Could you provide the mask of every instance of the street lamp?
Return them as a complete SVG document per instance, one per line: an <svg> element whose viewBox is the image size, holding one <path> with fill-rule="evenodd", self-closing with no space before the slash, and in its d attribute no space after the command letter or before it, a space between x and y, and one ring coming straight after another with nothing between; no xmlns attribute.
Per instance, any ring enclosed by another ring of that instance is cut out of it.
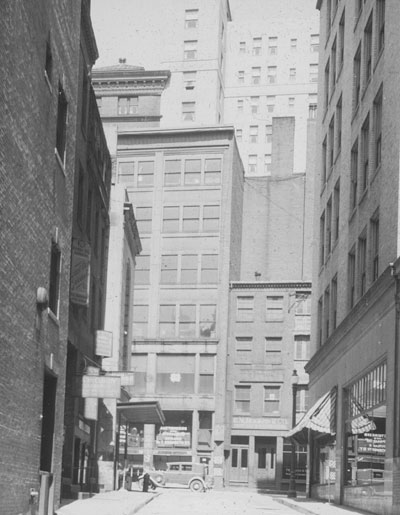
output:
<svg viewBox="0 0 400 515"><path fill-rule="evenodd" d="M295 479L296 471L296 447L294 439L292 437L291 444L291 455L290 474L289 487L288 491L287 496L291 498L295 498L297 496L296 491L296 477ZM299 377L296 370L293 370L293 373L291 377L292 393L292 428L294 428L296 424L296 408L297 386L299 381Z"/></svg>

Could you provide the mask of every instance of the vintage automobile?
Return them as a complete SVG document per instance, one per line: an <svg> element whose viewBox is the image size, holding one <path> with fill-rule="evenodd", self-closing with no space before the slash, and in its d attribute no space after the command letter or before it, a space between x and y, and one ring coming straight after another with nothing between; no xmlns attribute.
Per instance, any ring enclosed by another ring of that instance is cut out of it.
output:
<svg viewBox="0 0 400 515"><path fill-rule="evenodd" d="M208 465L199 463L189 462L169 462L166 470L158 470L149 472L151 479L159 486L172 486L170 487L184 486L189 487L191 491L198 492L202 492L211 487L208 475Z"/></svg>

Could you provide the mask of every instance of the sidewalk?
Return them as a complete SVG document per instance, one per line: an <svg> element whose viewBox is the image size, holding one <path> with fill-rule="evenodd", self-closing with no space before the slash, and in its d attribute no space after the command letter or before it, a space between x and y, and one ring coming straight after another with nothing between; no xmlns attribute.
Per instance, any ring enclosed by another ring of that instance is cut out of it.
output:
<svg viewBox="0 0 400 515"><path fill-rule="evenodd" d="M357 515L372 515L371 512L360 511L346 506L337 505L331 502L331 503L320 501L314 499L298 497L297 499L278 497L274 497L274 500L303 514L308 515L344 515L348 514Z"/></svg>
<svg viewBox="0 0 400 515"><path fill-rule="evenodd" d="M151 492L129 491L121 489L120 490L97 494L89 499L79 500L75 501L60 508L54 513L57 515L132 515L138 512L144 506L160 494Z"/></svg>

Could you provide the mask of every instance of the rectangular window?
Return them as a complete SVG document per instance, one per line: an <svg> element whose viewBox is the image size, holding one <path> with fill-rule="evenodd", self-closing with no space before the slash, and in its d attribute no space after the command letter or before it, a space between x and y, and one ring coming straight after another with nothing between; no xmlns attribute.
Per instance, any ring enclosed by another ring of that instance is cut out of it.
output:
<svg viewBox="0 0 400 515"><path fill-rule="evenodd" d="M284 297L280 295L271 295L266 297L266 321L270 322L271 321L282 321L284 317L283 309L284 307Z"/></svg>
<svg viewBox="0 0 400 515"><path fill-rule="evenodd" d="M199 220L200 210L199 206L183 206L183 219L182 232L199 232Z"/></svg>
<svg viewBox="0 0 400 515"><path fill-rule="evenodd" d="M133 340L147 337L148 321L148 315L149 305L134 305L133 310L132 334Z"/></svg>
<svg viewBox="0 0 400 515"><path fill-rule="evenodd" d="M289 71L289 81L291 82L295 82L296 78L296 68L290 68Z"/></svg>
<svg viewBox="0 0 400 515"><path fill-rule="evenodd" d="M200 338L216 338L216 305L200 305L199 333Z"/></svg>
<svg viewBox="0 0 400 515"><path fill-rule="evenodd" d="M189 9L185 10L185 28L197 28L198 26L198 13L199 13L198 9Z"/></svg>
<svg viewBox="0 0 400 515"><path fill-rule="evenodd" d="M184 41L184 60L192 60L196 59L197 55L197 40L191 40L189 41Z"/></svg>
<svg viewBox="0 0 400 515"><path fill-rule="evenodd" d="M355 267L356 263L355 250L354 246L348 254L348 293L349 309L353 308L356 299L355 294Z"/></svg>
<svg viewBox="0 0 400 515"><path fill-rule="evenodd" d="M253 143L257 143L258 141L258 126L256 125L254 126L250 126L250 142Z"/></svg>
<svg viewBox="0 0 400 515"><path fill-rule="evenodd" d="M243 110L244 103L243 99L237 99L237 110L238 112L242 112Z"/></svg>
<svg viewBox="0 0 400 515"><path fill-rule="evenodd" d="M248 363L252 363L252 355L253 337L236 337L236 363L242 363L240 364Z"/></svg>
<svg viewBox="0 0 400 515"><path fill-rule="evenodd" d="M336 108L336 131L337 129L336 141L337 147L336 152L337 156L339 154L341 150L342 140L342 96L340 96Z"/></svg>
<svg viewBox="0 0 400 515"><path fill-rule="evenodd" d="M179 232L179 215L180 209L176 206L165 206L163 212L163 232Z"/></svg>
<svg viewBox="0 0 400 515"><path fill-rule="evenodd" d="M118 115L128 115L137 114L138 110L138 98L139 97L136 96L132 97L118 97Z"/></svg>
<svg viewBox="0 0 400 515"><path fill-rule="evenodd" d="M335 116L333 116L331 120L329 125L328 136L328 165L327 169L328 175L331 173L334 163L335 140Z"/></svg>
<svg viewBox="0 0 400 515"><path fill-rule="evenodd" d="M331 282L331 299L332 321L332 330L335 330L337 326L337 299L338 301L337 294L337 275L335 275Z"/></svg>
<svg viewBox="0 0 400 515"><path fill-rule="evenodd" d="M379 55L383 49L385 42L385 0L377 0L376 11L376 24L377 54Z"/></svg>
<svg viewBox="0 0 400 515"><path fill-rule="evenodd" d="M264 386L264 413L268 415L279 415L280 411L280 386Z"/></svg>
<svg viewBox="0 0 400 515"><path fill-rule="evenodd" d="M330 308L330 289L331 288L327 287L324 294L324 336L325 340L327 340L330 334L330 315L331 317Z"/></svg>
<svg viewBox="0 0 400 515"><path fill-rule="evenodd" d="M215 357L212 355L200 354L199 375L199 394L212 394L214 391L214 383Z"/></svg>
<svg viewBox="0 0 400 515"><path fill-rule="evenodd" d="M178 255L163 255L161 258L161 275L160 280L161 284L176 284L178 277Z"/></svg>
<svg viewBox="0 0 400 515"><path fill-rule="evenodd" d="M278 38L276 37L269 37L268 42L268 51L269 55L277 55L278 51Z"/></svg>
<svg viewBox="0 0 400 515"><path fill-rule="evenodd" d="M335 87L336 79L336 71L337 55L336 51L337 45L336 38L335 38L332 45L331 52L331 57L330 61L331 65L331 71L330 75L331 85L331 91L333 91Z"/></svg>
<svg viewBox="0 0 400 515"><path fill-rule="evenodd" d="M198 281L198 258L197 254L190 254L186 255L181 255L181 284L196 284Z"/></svg>
<svg viewBox="0 0 400 515"><path fill-rule="evenodd" d="M338 73L340 73L340 71L343 65L344 59L344 48L345 26L345 12L344 10L339 24L338 46Z"/></svg>
<svg viewBox="0 0 400 515"><path fill-rule="evenodd" d="M294 359L298 361L308 361L310 357L310 335L294 335Z"/></svg>
<svg viewBox="0 0 400 515"><path fill-rule="evenodd" d="M382 153L382 102L383 98L382 91L382 86L374 101L374 162L376 170L381 165Z"/></svg>
<svg viewBox="0 0 400 515"><path fill-rule="evenodd" d="M183 78L184 88L187 90L192 90L195 88L196 80L196 71L185 71L187 72L183 72Z"/></svg>
<svg viewBox="0 0 400 515"><path fill-rule="evenodd" d="M154 175L154 161L139 161L138 165L138 169L137 186L140 187L149 187L153 185Z"/></svg>
<svg viewBox="0 0 400 515"><path fill-rule="evenodd" d="M248 168L249 174L256 174L257 172L257 155L249 155L248 158Z"/></svg>
<svg viewBox="0 0 400 515"><path fill-rule="evenodd" d="M371 246L371 254L372 268L371 266L372 271L371 276L373 282L379 277L379 213L376 213L370 222Z"/></svg>
<svg viewBox="0 0 400 515"><path fill-rule="evenodd" d="M297 39L295 38L291 38L290 41L290 46L292 50L296 50L297 48Z"/></svg>
<svg viewBox="0 0 400 515"><path fill-rule="evenodd" d="M245 74L246 73L242 70L241 70L239 71L238 72L238 84L244 84Z"/></svg>
<svg viewBox="0 0 400 515"><path fill-rule="evenodd" d="M156 369L156 393L174 395L185 395L194 393L195 385L195 355L191 354L157 354ZM180 443L186 446L190 447L190 442L180 439ZM168 438L168 433L164 438ZM169 444L174 446L174 442ZM165 441L161 444L165 445ZM189 426L189 431L192 429Z"/></svg>
<svg viewBox="0 0 400 515"><path fill-rule="evenodd" d="M242 129L236 129L236 138L238 142L241 141L242 141L242 135L243 133Z"/></svg>
<svg viewBox="0 0 400 515"><path fill-rule="evenodd" d="M367 257L367 241L366 234L364 234L359 237L358 242L358 266L359 284L359 288L360 298L364 295L366 291L367 279L366 273Z"/></svg>
<svg viewBox="0 0 400 515"><path fill-rule="evenodd" d="M182 105L182 120L185 121L194 121L195 119L195 102L183 102Z"/></svg>
<svg viewBox="0 0 400 515"><path fill-rule="evenodd" d="M267 105L267 111L270 113L274 112L275 102L275 96L269 95L267 95L266 103Z"/></svg>
<svg viewBox="0 0 400 515"><path fill-rule="evenodd" d="M318 81L318 64L310 64L309 67L309 81L312 83L317 83Z"/></svg>
<svg viewBox="0 0 400 515"><path fill-rule="evenodd" d="M265 140L267 144L271 144L272 142L272 125L266 125L265 128Z"/></svg>
<svg viewBox="0 0 400 515"><path fill-rule="evenodd" d="M366 119L363 124L361 133L362 135L362 146L361 179L361 192L365 191L368 185L369 165L369 139L370 135L369 122L369 115L367 115Z"/></svg>
<svg viewBox="0 0 400 515"><path fill-rule="evenodd" d="M251 386L235 386L235 411L239 413L250 413L250 400Z"/></svg>
<svg viewBox="0 0 400 515"><path fill-rule="evenodd" d="M137 255L135 258L136 263L135 272L135 284L142 285L148 285L150 282L150 255Z"/></svg>
<svg viewBox="0 0 400 515"><path fill-rule="evenodd" d="M202 228L203 232L217 232L219 229L219 213L220 209L218 205L208 205L203 207L203 213Z"/></svg>
<svg viewBox="0 0 400 515"><path fill-rule="evenodd" d="M325 211L321 214L320 221L320 260L319 258L321 268L324 265L325 261Z"/></svg>
<svg viewBox="0 0 400 515"><path fill-rule="evenodd" d="M252 83L253 85L257 85L260 84L261 74L261 68L259 67L253 67L252 70Z"/></svg>
<svg viewBox="0 0 400 515"><path fill-rule="evenodd" d="M201 257L201 284L216 284L218 280L218 254L203 254Z"/></svg>
<svg viewBox="0 0 400 515"><path fill-rule="evenodd" d="M323 325L322 321L323 317L323 297L321 296L318 302L317 323L317 331L318 345L322 347L323 341L323 333L322 329Z"/></svg>
<svg viewBox="0 0 400 515"><path fill-rule="evenodd" d="M353 110L355 111L358 106L360 101L361 81L361 43L356 52L353 62Z"/></svg>
<svg viewBox="0 0 400 515"><path fill-rule="evenodd" d="M329 104L330 88L330 62L328 59L328 61L325 68L324 79L324 107L326 111L327 109Z"/></svg>
<svg viewBox="0 0 400 515"><path fill-rule="evenodd" d="M136 354L132 354L131 366L130 370L134 373L134 384L133 391L137 394L143 394L146 392L147 376L147 354ZM138 441L136 445L140 445Z"/></svg>
<svg viewBox="0 0 400 515"><path fill-rule="evenodd" d="M261 55L262 43L262 38L260 37L256 37L258 38L253 38L253 47L252 51L253 55Z"/></svg>
<svg viewBox="0 0 400 515"><path fill-rule="evenodd" d="M358 138L354 144L352 148L351 155L351 177L350 200L350 205L351 211L354 210L357 204L358 188Z"/></svg>
<svg viewBox="0 0 400 515"><path fill-rule="evenodd" d="M254 296L237 296L237 322L253 322L254 300Z"/></svg>
<svg viewBox="0 0 400 515"><path fill-rule="evenodd" d="M336 184L334 190L334 194L333 199L334 203L333 210L334 208L333 223L333 241L334 243L338 241L339 235L340 208L340 179L339 179Z"/></svg>
<svg viewBox="0 0 400 515"><path fill-rule="evenodd" d="M221 182L222 164L222 160L219 158L211 158L205 160L204 179L204 184L220 184Z"/></svg>
<svg viewBox="0 0 400 515"><path fill-rule="evenodd" d="M276 83L277 73L277 67L275 66L268 66L267 71L267 73L268 83L272 84Z"/></svg>
<svg viewBox="0 0 400 515"><path fill-rule="evenodd" d="M246 53L246 42L244 41L240 41L239 44L239 53Z"/></svg>
<svg viewBox="0 0 400 515"><path fill-rule="evenodd" d="M177 160L166 160L164 164L164 186L176 186L181 184L181 160L175 159Z"/></svg>
<svg viewBox="0 0 400 515"><path fill-rule="evenodd" d="M288 100L288 105L289 109L293 109L295 105L295 97L289 97Z"/></svg>
<svg viewBox="0 0 400 515"><path fill-rule="evenodd" d="M259 109L259 97L257 96L253 96L250 98L251 112L253 114L257 114Z"/></svg>
<svg viewBox="0 0 400 515"><path fill-rule="evenodd" d="M322 165L321 186L324 187L327 179L327 139L325 136L325 138L322 145Z"/></svg>
<svg viewBox="0 0 400 515"><path fill-rule="evenodd" d="M296 292L295 301L295 331L304 331L309 332L311 327L311 294L308 292Z"/></svg>
<svg viewBox="0 0 400 515"><path fill-rule="evenodd" d="M49 290L48 298L49 298L48 304L49 308L55 316L59 317L60 291L61 265L61 252L59 248L56 243L52 242L51 248L50 263Z"/></svg>
<svg viewBox="0 0 400 515"><path fill-rule="evenodd" d="M139 232L142 234L150 233L152 224L152 207L136 207L135 212L135 217L138 224Z"/></svg>
<svg viewBox="0 0 400 515"><path fill-rule="evenodd" d="M314 34L310 36L310 51L313 52L318 53L319 49L319 36L318 34Z"/></svg>
<svg viewBox="0 0 400 515"><path fill-rule="evenodd" d="M176 305L160 305L159 318L159 328L160 338L164 338L175 337L176 317Z"/></svg>
<svg viewBox="0 0 400 515"><path fill-rule="evenodd" d="M282 337L265 337L265 364L270 365L282 365Z"/></svg>
<svg viewBox="0 0 400 515"><path fill-rule="evenodd" d="M56 151L59 158L63 167L65 164L66 137L67 131L67 113L68 105L66 97L63 89L60 83L59 85L58 92L57 122L56 129Z"/></svg>
<svg viewBox="0 0 400 515"><path fill-rule="evenodd" d="M328 257L331 252L332 248L332 197L330 197L327 203L326 210L326 219L325 223L326 227L325 229L326 243L325 247L326 249L326 254Z"/></svg>
<svg viewBox="0 0 400 515"><path fill-rule="evenodd" d="M192 338L196 337L196 305L180 305L179 314L179 338Z"/></svg>
<svg viewBox="0 0 400 515"><path fill-rule="evenodd" d="M199 185L201 181L201 159L186 159L184 165L184 185Z"/></svg>
<svg viewBox="0 0 400 515"><path fill-rule="evenodd" d="M124 182L132 183L134 178L134 162L133 162L122 161L118 163L118 174L119 182L126 183Z"/></svg>
<svg viewBox="0 0 400 515"><path fill-rule="evenodd" d="M364 69L364 88L368 83L372 74L372 12L371 15L364 30L364 40L363 47L364 55L363 59Z"/></svg>
<svg viewBox="0 0 400 515"><path fill-rule="evenodd" d="M271 175L272 169L272 155L270 154L265 154L264 157L264 174L267 175Z"/></svg>

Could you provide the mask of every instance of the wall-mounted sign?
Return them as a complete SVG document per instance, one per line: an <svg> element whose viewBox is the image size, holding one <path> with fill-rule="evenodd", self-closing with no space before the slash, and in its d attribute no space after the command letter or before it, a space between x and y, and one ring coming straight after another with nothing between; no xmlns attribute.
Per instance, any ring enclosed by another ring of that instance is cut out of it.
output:
<svg viewBox="0 0 400 515"><path fill-rule="evenodd" d="M97 420L98 418L98 399L96 398L86 398L84 401L84 416L86 419L93 420Z"/></svg>
<svg viewBox="0 0 400 515"><path fill-rule="evenodd" d="M112 356L113 333L109 331L100 330L96 330L95 343L95 353L97 356L110 357Z"/></svg>
<svg viewBox="0 0 400 515"><path fill-rule="evenodd" d="M120 377L116 376L106 376L84 375L82 378L82 398L120 398L120 388L121 386Z"/></svg>
<svg viewBox="0 0 400 515"><path fill-rule="evenodd" d="M83 240L73 239L72 248L70 283L70 301L75 304L86 306L88 306L89 302L90 270L90 256L91 250L89 244Z"/></svg>

